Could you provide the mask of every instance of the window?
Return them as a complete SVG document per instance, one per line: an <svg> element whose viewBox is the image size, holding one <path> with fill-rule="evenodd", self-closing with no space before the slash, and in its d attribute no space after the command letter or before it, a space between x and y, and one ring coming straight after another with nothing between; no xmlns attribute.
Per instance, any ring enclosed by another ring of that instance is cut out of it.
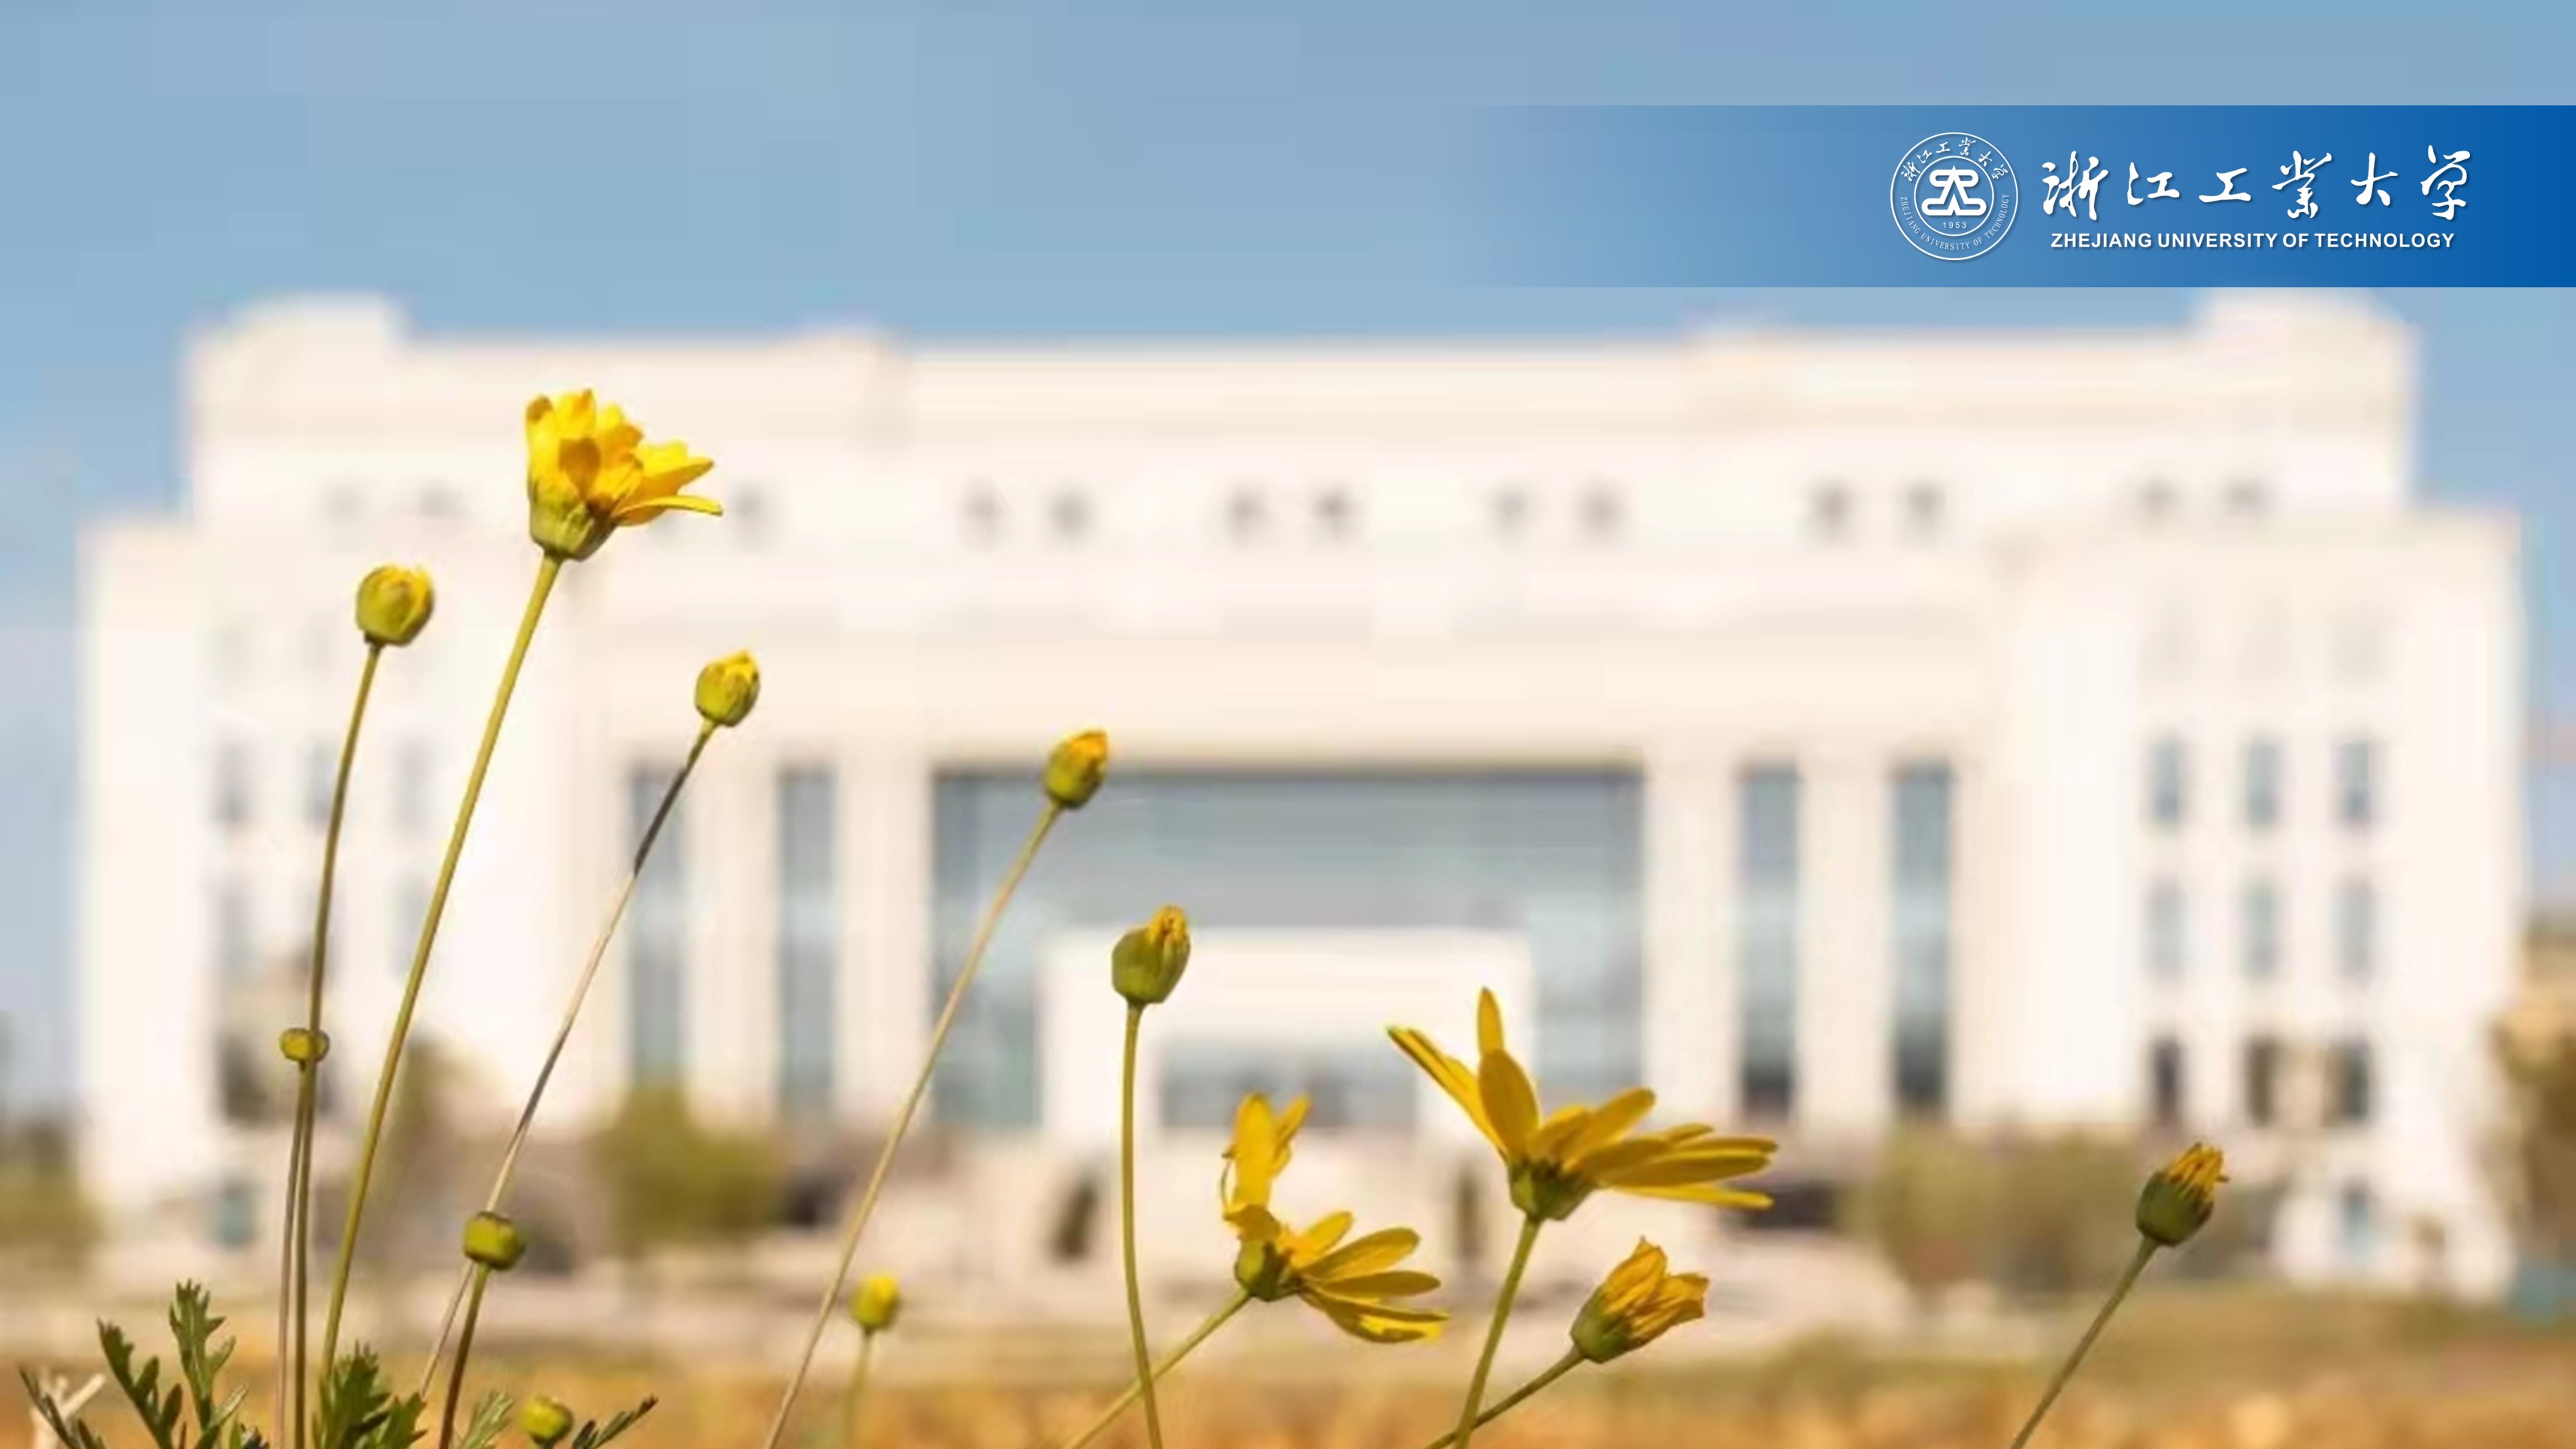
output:
<svg viewBox="0 0 2576 1449"><path fill-rule="evenodd" d="M1237 542L1250 542L1266 532L1268 520L1267 506L1257 490L1247 487L1236 491L1228 502L1227 523L1229 531Z"/></svg>
<svg viewBox="0 0 2576 1449"><path fill-rule="evenodd" d="M230 982L243 980L253 973L255 952L254 933L248 890L240 880L226 880L216 888L213 909L214 963L219 980Z"/></svg>
<svg viewBox="0 0 2576 1449"><path fill-rule="evenodd" d="M219 746L214 763L215 777L215 796L214 807L217 820L226 827L239 828L248 825L252 814L252 760L248 747L239 741L228 741Z"/></svg>
<svg viewBox="0 0 2576 1449"><path fill-rule="evenodd" d="M1092 505L1088 497L1077 491L1067 490L1057 494L1050 504L1049 513L1050 526L1057 539L1074 542L1088 535L1093 521Z"/></svg>
<svg viewBox="0 0 2576 1449"><path fill-rule="evenodd" d="M1940 533L1946 517L1946 495L1939 485L1927 482L1912 485L1905 494L1905 516L1909 534L1916 539L1925 539Z"/></svg>
<svg viewBox="0 0 2576 1449"><path fill-rule="evenodd" d="M2284 759L2282 747L2277 739L2262 737L2250 741L2246 744L2243 765L2243 812L2245 825L2251 830L2268 831L2278 824L2282 810Z"/></svg>
<svg viewBox="0 0 2576 1449"><path fill-rule="evenodd" d="M2357 876L2347 878L2339 884L2336 897L2336 953L2339 970L2348 980L2365 981L2375 973L2378 951L2378 895L2371 881Z"/></svg>
<svg viewBox="0 0 2576 1449"><path fill-rule="evenodd" d="M209 1234L219 1248L236 1251L250 1247L259 1237L257 1188L249 1181L235 1175L223 1179L216 1188L209 1206Z"/></svg>
<svg viewBox="0 0 2576 1449"><path fill-rule="evenodd" d="M2371 1048L2366 1041L2350 1040L2334 1044L2327 1053L2327 1119L2331 1126L2358 1126L2369 1122L2373 1111L2374 1077Z"/></svg>
<svg viewBox="0 0 2576 1449"><path fill-rule="evenodd" d="M2248 1042L2244 1050L2242 1096L2244 1120L2253 1126L2270 1126L2276 1123L2279 1114L2284 1052L2278 1039L2259 1035Z"/></svg>
<svg viewBox="0 0 2576 1449"><path fill-rule="evenodd" d="M1502 489L1493 496L1491 506L1495 531L1507 539L1518 539L1526 532L1530 513L1529 495L1520 487Z"/></svg>
<svg viewBox="0 0 2576 1449"><path fill-rule="evenodd" d="M2180 1126L2185 1113L2184 1050L2182 1044L2172 1036L2161 1036L2152 1043L2149 1052L2149 1091L2151 1120L2159 1127Z"/></svg>
<svg viewBox="0 0 2576 1449"><path fill-rule="evenodd" d="M1738 964L1741 998L1740 1108L1750 1117L1774 1119L1788 1118L1795 1103L1799 890L1800 777L1794 766L1772 765L1749 769L1739 781L1740 881Z"/></svg>
<svg viewBox="0 0 2576 1449"><path fill-rule="evenodd" d="M1004 507L998 492L989 484L978 483L970 488L963 506L962 521L964 533L969 542L978 545L988 545L1000 539L1004 525Z"/></svg>
<svg viewBox="0 0 2576 1449"><path fill-rule="evenodd" d="M423 517L436 520L453 519L464 512L461 499L455 489L445 483L433 481L421 485L418 495L418 511Z"/></svg>
<svg viewBox="0 0 2576 1449"><path fill-rule="evenodd" d="M770 512L766 487L754 482L735 482L727 487L722 501L726 517L732 521L735 533L747 544L757 545L766 541L769 533Z"/></svg>
<svg viewBox="0 0 2576 1449"><path fill-rule="evenodd" d="M361 496L359 488L354 482L344 480L334 484L327 490L324 500L324 513L327 521L335 525L344 525L356 519L361 511Z"/></svg>
<svg viewBox="0 0 2576 1449"><path fill-rule="evenodd" d="M836 886L836 784L830 768L802 767L785 770L778 778L778 1092L782 1116L807 1117L828 1114L836 1080L838 896Z"/></svg>
<svg viewBox="0 0 2576 1449"><path fill-rule="evenodd" d="M1847 536L1851 528L1853 506L1851 494L1847 487L1838 483L1819 484L1811 490L1808 499L1808 531L1810 536L1821 541L1839 541Z"/></svg>
<svg viewBox="0 0 2576 1449"><path fill-rule="evenodd" d="M2377 1237L2377 1213L2375 1197L2368 1183L2356 1180L2345 1183L2337 1193L2338 1240L2340 1251L2348 1263L2358 1266L2367 1263L2374 1255Z"/></svg>
<svg viewBox="0 0 2576 1449"><path fill-rule="evenodd" d="M317 741L307 747L304 764L304 814L307 824L317 829L327 827L335 792L337 759L334 746Z"/></svg>
<svg viewBox="0 0 2576 1449"><path fill-rule="evenodd" d="M2229 513L2241 517L2255 517L2270 512L2271 500L2269 489L2260 479L2240 479L2229 484L2225 491L2225 505Z"/></svg>
<svg viewBox="0 0 2576 1449"><path fill-rule="evenodd" d="M2342 825L2351 829L2365 829L2375 822L2378 806L2378 752L2374 741L2364 738L2350 738L2338 745L2336 772L2337 818Z"/></svg>
<svg viewBox="0 0 2576 1449"><path fill-rule="evenodd" d="M1253 1092L1266 1093L1275 1105L1303 1094L1308 1100L1307 1130L1403 1130L1414 1126L1419 1081L1401 1058L1358 1048L1287 1050L1183 1042L1165 1047L1156 1092L1161 1125L1168 1129L1214 1132L1230 1131L1242 1098Z"/></svg>
<svg viewBox="0 0 2576 1449"><path fill-rule="evenodd" d="M1950 977L1953 942L1953 772L1945 762L1905 766L1895 775L1893 797L1892 933L1895 957L1895 1085L1900 1109L1917 1114L1938 1115L1946 1104L1950 1011Z"/></svg>
<svg viewBox="0 0 2576 1449"><path fill-rule="evenodd" d="M639 1087L681 1083L685 1073L687 887L684 805L675 806L661 839L637 881L628 931L628 1031L629 1085ZM666 767L638 766L629 772L627 795L629 838L639 842L660 806L671 773Z"/></svg>
<svg viewBox="0 0 2576 1449"><path fill-rule="evenodd" d="M1314 504L1315 520L1319 533L1328 540L1338 542L1347 540L1353 534L1356 524L1356 505L1350 494L1342 488L1328 488L1317 496Z"/></svg>
<svg viewBox="0 0 2576 1449"><path fill-rule="evenodd" d="M2146 963L2153 978L2169 981L2179 979L2185 970L2187 921L2185 897L2180 883L2169 876L2152 881L2147 890L2143 912Z"/></svg>
<svg viewBox="0 0 2576 1449"><path fill-rule="evenodd" d="M2178 492L2170 480L2152 479L2140 485L2136 496L2137 510L2141 517L2153 522L2162 522L2173 516L2178 507Z"/></svg>
<svg viewBox="0 0 2576 1449"><path fill-rule="evenodd" d="M2167 736L2155 740L2148 748L2146 789L2148 816L2158 826L2171 831L2183 825L2188 806L2187 759L2183 742L2177 737Z"/></svg>
<svg viewBox="0 0 2576 1449"><path fill-rule="evenodd" d="M2268 878L2258 878L2245 883L2240 904L2240 923L2243 969L2248 977L2266 981L2278 975L2282 957L2282 929L2280 896L2276 883Z"/></svg>
<svg viewBox="0 0 2576 1449"><path fill-rule="evenodd" d="M1593 486L1584 497L1581 516L1584 531L1587 537L1595 541L1607 540L1618 535L1625 521L1625 508L1622 498L1611 485L1604 483Z"/></svg>

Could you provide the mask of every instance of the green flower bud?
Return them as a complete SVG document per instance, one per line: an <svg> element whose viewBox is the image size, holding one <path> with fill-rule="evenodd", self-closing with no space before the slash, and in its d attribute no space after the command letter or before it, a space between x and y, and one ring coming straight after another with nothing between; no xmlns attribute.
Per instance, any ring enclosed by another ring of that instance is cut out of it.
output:
<svg viewBox="0 0 2576 1449"><path fill-rule="evenodd" d="M525 1237L510 1218L498 1213L486 1211L476 1213L466 1225L463 1244L465 1256L472 1261L496 1272L508 1272L522 1259L526 1248Z"/></svg>
<svg viewBox="0 0 2576 1449"><path fill-rule="evenodd" d="M695 707L709 725L720 727L738 726L756 706L760 690L760 673L756 662L748 652L738 652L707 664L698 677L695 689Z"/></svg>
<svg viewBox="0 0 2576 1449"><path fill-rule="evenodd" d="M280 1050L287 1060L301 1067L317 1067L328 1055L330 1041L326 1032L295 1026L282 1032L279 1039Z"/></svg>
<svg viewBox="0 0 2576 1449"><path fill-rule="evenodd" d="M355 610L356 623L363 636L373 644L399 647L411 644L430 620L434 607L434 590L430 576L423 569L387 564L367 573L358 588Z"/></svg>
<svg viewBox="0 0 2576 1449"><path fill-rule="evenodd" d="M1608 1363L1650 1343L1674 1327L1704 1317L1708 1280L1699 1274L1671 1274L1664 1250L1642 1239L1630 1256L1611 1272L1587 1299L1570 1331L1570 1339L1583 1358L1594 1363Z"/></svg>
<svg viewBox="0 0 2576 1449"><path fill-rule="evenodd" d="M1157 911L1146 925L1126 933L1115 946L1112 957L1112 980L1117 992L1135 1006L1155 1005L1167 999L1180 981L1190 958L1191 944L1187 919L1180 907L1166 906Z"/></svg>
<svg viewBox="0 0 2576 1449"><path fill-rule="evenodd" d="M2197 1142L2151 1176L2137 1201L2136 1224L2140 1234L2161 1247L2178 1247L2198 1232L2213 1214L2216 1186L2225 1182L2223 1154L2219 1150Z"/></svg>
<svg viewBox="0 0 2576 1449"><path fill-rule="evenodd" d="M1081 808L1098 792L1105 778L1109 752L1108 740L1104 732L1093 730L1074 734L1058 744L1049 756L1044 779L1045 792L1056 805L1068 810Z"/></svg>
<svg viewBox="0 0 2576 1449"><path fill-rule="evenodd" d="M573 1429L573 1413L562 1403L549 1397L537 1396L527 1401L520 1413L520 1427L532 1442L547 1449L563 1440Z"/></svg>
<svg viewBox="0 0 2576 1449"><path fill-rule="evenodd" d="M850 1314L864 1332L871 1335L893 1329L902 1310L902 1296L896 1280L887 1275L874 1275L864 1280L853 1295L850 1304Z"/></svg>

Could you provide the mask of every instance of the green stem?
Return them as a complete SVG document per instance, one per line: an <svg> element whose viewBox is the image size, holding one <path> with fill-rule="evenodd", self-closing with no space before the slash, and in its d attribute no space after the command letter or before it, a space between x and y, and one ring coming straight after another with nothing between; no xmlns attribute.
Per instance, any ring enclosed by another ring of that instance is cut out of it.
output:
<svg viewBox="0 0 2576 1449"><path fill-rule="evenodd" d="M1188 1337L1154 1366L1151 1377L1157 1381L1166 1376L1219 1329L1253 1301L1250 1294L1238 1291L1232 1299L1208 1318ZM1109 1429L1126 1410L1137 1402L1143 1391L1141 1384L1131 1382L1121 1395L1062 1449L1084 1449Z"/></svg>
<svg viewBox="0 0 2576 1449"><path fill-rule="evenodd" d="M838 1305L858 1247L890 1172L892 1162L926 1094L938 1057L960 1014L968 990L977 975L999 920L1065 807L1050 799L1003 879L971 939L959 973L934 1025L929 1046L913 1083L899 1109L846 1228L838 1265L814 1318L796 1368L785 1387L764 1441L764 1449L778 1449L824 1331Z"/></svg>
<svg viewBox="0 0 2576 1449"><path fill-rule="evenodd" d="M1585 1361L1579 1351L1570 1350L1549 1368L1525 1383L1491 1407L1483 1410L1475 1420L1476 1426L1481 1427L1501 1417L1520 1404L1550 1386ZM1445 1449L1456 1442L1456 1430L1452 1431L1426 1445L1423 1449Z"/></svg>
<svg viewBox="0 0 2576 1449"><path fill-rule="evenodd" d="M1121 1085L1120 1175L1122 1254L1131 1343L1150 1449L1164 1449L1152 1360L1143 1313L1136 1236L1135 1151L1135 1096L1140 1036L1145 1007L1141 1002L1130 1002L1126 1017Z"/></svg>
<svg viewBox="0 0 2576 1449"><path fill-rule="evenodd" d="M362 1139L336 1258L326 1317L323 1357L326 1368L335 1362L345 1301L373 1170L398 1071L446 902L505 716L543 610L561 570L562 559L549 551L543 555L481 738L434 885L385 1054Z"/></svg>
<svg viewBox="0 0 2576 1449"><path fill-rule="evenodd" d="M1457 1427L1451 1438L1458 1449L1469 1449L1474 1429L1478 1423L1484 1390L1523 1277L1544 1220L1534 1213L1525 1217L1506 1276L1502 1282L1483 1348L1479 1356Z"/></svg>
<svg viewBox="0 0 2576 1449"><path fill-rule="evenodd" d="M865 1332L845 1401L842 1449L855 1449L862 1437L864 1402L871 1371L875 1344L878 1336L875 1332Z"/></svg>
<svg viewBox="0 0 2576 1449"><path fill-rule="evenodd" d="M292 1134L281 1249L276 1420L280 1442L300 1449L305 1441L306 1334L310 1228L309 1209L312 1151L318 1105L319 1062L299 1062L297 1098ZM312 938L309 950L306 1031L321 1032L331 910L336 882L336 863L354 757L385 645L369 639L337 763L324 840Z"/></svg>
<svg viewBox="0 0 2576 1449"><path fill-rule="evenodd" d="M559 1027L527 1096L483 1206L485 1212L500 1212L543 1096L558 1065L613 938L633 898L650 855L717 726L703 721L691 746L669 782L637 846L626 879L596 937L565 1008ZM475 1270L470 1263L452 1291L419 1388L425 1396L435 1376Z"/></svg>
<svg viewBox="0 0 2576 1449"><path fill-rule="evenodd" d="M462 1401L465 1375L491 1270L479 1263L472 1266L471 1284L458 1341L457 1352L451 1364L442 1412L438 1449L452 1449L459 1406Z"/></svg>
<svg viewBox="0 0 2576 1449"><path fill-rule="evenodd" d="M2070 1354L2049 1382L2040 1400L2011 1443L2010 1449L2023 1449L2042 1420L2079 1367L2098 1336L2139 1279L2158 1247L2154 1240L2142 1237L2138 1249L2102 1306Z"/></svg>

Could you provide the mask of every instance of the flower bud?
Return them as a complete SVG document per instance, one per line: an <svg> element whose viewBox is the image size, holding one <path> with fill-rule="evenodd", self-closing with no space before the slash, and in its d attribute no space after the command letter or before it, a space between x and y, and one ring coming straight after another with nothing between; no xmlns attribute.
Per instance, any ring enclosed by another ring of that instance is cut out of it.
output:
<svg viewBox="0 0 2576 1449"><path fill-rule="evenodd" d="M399 647L412 643L432 617L435 596L431 578L423 569L387 564L367 573L358 588L355 610L356 623L363 636L372 644Z"/></svg>
<svg viewBox="0 0 2576 1449"><path fill-rule="evenodd" d="M1134 1006L1145 1006L1165 1001L1178 984L1190 959L1191 943L1186 915L1179 907L1164 906L1143 926L1124 934L1112 951L1112 976L1114 989Z"/></svg>
<svg viewBox="0 0 2576 1449"><path fill-rule="evenodd" d="M465 1256L471 1261L497 1272L508 1272L522 1259L526 1248L525 1237L510 1218L499 1213L482 1211L470 1218L465 1230L463 1244Z"/></svg>
<svg viewBox="0 0 2576 1449"><path fill-rule="evenodd" d="M698 677L695 689L695 707L710 726L724 727L739 725L756 705L760 690L760 673L756 662L748 652L738 652L707 664Z"/></svg>
<svg viewBox="0 0 2576 1449"><path fill-rule="evenodd" d="M573 1428L573 1415L569 1408L557 1400L544 1396L536 1396L528 1400L521 1411L520 1426L530 1440L544 1449L549 1449L567 1436Z"/></svg>
<svg viewBox="0 0 2576 1449"><path fill-rule="evenodd" d="M2216 1187L2225 1181L2223 1153L2205 1144L2195 1143L2150 1176L2138 1200L2135 1222L2140 1233L2160 1247L2178 1247L2198 1232L2213 1213Z"/></svg>
<svg viewBox="0 0 2576 1449"><path fill-rule="evenodd" d="M1103 783L1108 762L1109 748L1106 733L1093 729L1070 736L1054 747L1047 764L1044 780L1045 793L1059 807L1069 810L1081 808L1097 793Z"/></svg>
<svg viewBox="0 0 2576 1449"><path fill-rule="evenodd" d="M871 1335L893 1329L902 1310L902 1296L897 1282L891 1276L875 1275L864 1280L853 1295L850 1304L851 1315L864 1332Z"/></svg>
<svg viewBox="0 0 2576 1449"><path fill-rule="evenodd" d="M1609 1274L1582 1307L1569 1335L1577 1351L1592 1363L1605 1363L1641 1348L1677 1325L1704 1317L1707 1279L1698 1274L1670 1275L1664 1251L1642 1238L1629 1257Z"/></svg>
<svg viewBox="0 0 2576 1449"><path fill-rule="evenodd" d="M328 1034L315 1028L293 1027L282 1032L279 1039L280 1050L287 1060L305 1068L317 1066L327 1057L330 1046Z"/></svg>

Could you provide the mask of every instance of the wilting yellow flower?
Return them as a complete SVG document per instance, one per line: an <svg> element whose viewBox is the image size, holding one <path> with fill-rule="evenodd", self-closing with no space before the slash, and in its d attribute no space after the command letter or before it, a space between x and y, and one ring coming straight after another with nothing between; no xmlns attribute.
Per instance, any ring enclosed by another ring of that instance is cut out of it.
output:
<svg viewBox="0 0 2576 1449"><path fill-rule="evenodd" d="M1113 987L1134 1006L1140 1007L1165 1001L1180 982L1191 956L1191 941L1186 914L1178 907L1168 905L1159 909L1145 926L1129 931L1114 945L1112 956Z"/></svg>
<svg viewBox="0 0 2576 1449"><path fill-rule="evenodd" d="M1051 753L1044 774L1044 789L1051 800L1064 809L1080 809L1098 792L1104 780L1109 756L1109 744L1106 734L1096 729L1073 734L1058 744Z"/></svg>
<svg viewBox="0 0 2576 1449"><path fill-rule="evenodd" d="M679 492L714 466L679 442L649 443L616 405L599 406L592 392L586 389L551 398L539 396L525 410L531 536L548 553L569 560L588 559L618 527L643 524L672 509L719 515L722 509L712 500Z"/></svg>
<svg viewBox="0 0 2576 1449"><path fill-rule="evenodd" d="M362 635L373 644L397 647L408 645L419 635L433 614L435 595L432 581L425 569L390 564L373 569L363 578L356 595L355 618Z"/></svg>
<svg viewBox="0 0 2576 1449"><path fill-rule="evenodd" d="M697 678L694 695L696 709L710 726L727 727L739 725L757 705L762 678L754 656L743 650L706 664Z"/></svg>
<svg viewBox="0 0 2576 1449"><path fill-rule="evenodd" d="M1395 1301L1437 1291L1440 1281L1433 1275L1398 1267L1419 1246L1419 1235L1408 1229L1384 1229L1343 1244L1354 1220L1350 1212L1332 1212L1301 1232L1286 1229L1270 1209L1271 1188L1290 1157L1294 1137L1309 1106L1302 1095L1276 1115L1263 1095L1253 1093L1241 1104L1220 1187L1225 1219L1239 1236L1236 1281L1247 1294L1264 1302L1299 1297L1348 1334L1374 1343L1420 1342L1438 1336L1448 1314Z"/></svg>
<svg viewBox="0 0 2576 1449"><path fill-rule="evenodd" d="M552 1446L566 1437L573 1429L573 1417L569 1408L557 1400L544 1396L537 1396L530 1399L522 1409L520 1417L521 1428L532 1441L541 1446Z"/></svg>
<svg viewBox="0 0 2576 1449"><path fill-rule="evenodd" d="M852 1317L863 1331L871 1335L891 1329L898 1319L902 1305L902 1296L896 1280L887 1275L874 1275L864 1280L853 1295L850 1305Z"/></svg>
<svg viewBox="0 0 2576 1449"><path fill-rule="evenodd" d="M2195 1143L2149 1177L2137 1203L2136 1224L2142 1235L2164 1247L2177 1247L2197 1233L2212 1215L2217 1186L2226 1181L2222 1151L2201 1143Z"/></svg>
<svg viewBox="0 0 2576 1449"><path fill-rule="evenodd" d="M1644 1346L1675 1326L1704 1317L1708 1279L1698 1274L1672 1275L1664 1251L1642 1238L1629 1257L1609 1273L1584 1304L1570 1333L1577 1351L1593 1363L1604 1363Z"/></svg>
<svg viewBox="0 0 2576 1449"><path fill-rule="evenodd" d="M1458 1103L1507 1166L1514 1204L1536 1219L1563 1220L1597 1189L1744 1209L1768 1208L1768 1195L1718 1185L1767 1167L1777 1144L1765 1138L1716 1136L1709 1125L1687 1124L1646 1134L1629 1135L1651 1113L1656 1097L1643 1087L1626 1091L1597 1106L1566 1106L1543 1119L1531 1077L1506 1049L1498 1003L1488 990L1479 1005L1479 1065L1473 1070L1442 1052L1424 1033L1410 1028L1389 1028L1396 1045Z"/></svg>

